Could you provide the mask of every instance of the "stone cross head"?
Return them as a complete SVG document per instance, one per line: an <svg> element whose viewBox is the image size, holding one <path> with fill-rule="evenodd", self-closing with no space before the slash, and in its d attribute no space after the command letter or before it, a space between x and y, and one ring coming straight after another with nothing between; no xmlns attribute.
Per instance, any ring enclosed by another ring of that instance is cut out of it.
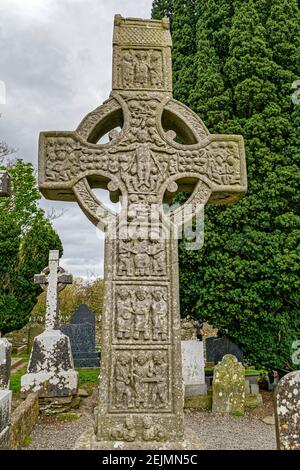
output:
<svg viewBox="0 0 300 470"><path fill-rule="evenodd" d="M49 253L49 264L41 273L34 276L34 280L35 284L39 284L45 290L47 290L46 305L46 309L45 328L46 330L59 328L59 298L58 294L69 284L72 284L73 280L73 276L65 272L65 270L59 266L59 250L51 250Z"/></svg>

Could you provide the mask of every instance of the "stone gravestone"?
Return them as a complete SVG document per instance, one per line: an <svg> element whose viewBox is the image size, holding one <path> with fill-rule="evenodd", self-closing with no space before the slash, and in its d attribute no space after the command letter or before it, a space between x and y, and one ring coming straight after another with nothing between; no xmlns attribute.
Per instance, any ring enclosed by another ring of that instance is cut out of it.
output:
<svg viewBox="0 0 300 470"><path fill-rule="evenodd" d="M279 450L300 450L300 371L298 370L289 373L280 380L275 391L275 420L276 424L277 446Z"/></svg>
<svg viewBox="0 0 300 470"><path fill-rule="evenodd" d="M9 389L10 376L11 356L11 351L12 347L10 343L4 338L0 338L0 450L7 449L9 444L9 430L11 410L12 393Z"/></svg>
<svg viewBox="0 0 300 470"><path fill-rule="evenodd" d="M7 449L9 441L9 429L11 410L12 393L9 388L11 361L11 353L12 345L4 338L0 338L0 450ZM0 171L0 197L8 197L11 195L10 176L7 172Z"/></svg>
<svg viewBox="0 0 300 470"><path fill-rule="evenodd" d="M205 368L203 346L203 341L193 340L189 340L187 341L181 341L182 359L182 371L183 379L185 387L185 396L203 395L207 394L207 386L205 382L205 373L204 366Z"/></svg>
<svg viewBox="0 0 300 470"><path fill-rule="evenodd" d="M68 284L72 283L72 275L67 274L59 265L59 252L55 250L49 252L49 266L40 274L35 276L35 283L39 284L45 289L47 289L46 308L45 331L41 334L35 337L28 367L28 373L21 378L21 392L24 394L31 392L38 392L40 397L66 397L75 395L77 391L77 373L74 368L69 338L59 330L59 300L58 296L60 291Z"/></svg>
<svg viewBox="0 0 300 470"><path fill-rule="evenodd" d="M99 367L100 365L99 353L95 351L95 316L86 305L81 304L70 319L70 324L65 325L61 325L61 331L68 336L70 340L73 358L75 367Z"/></svg>
<svg viewBox="0 0 300 470"><path fill-rule="evenodd" d="M9 173L0 170L0 197L9 197L11 194L11 181Z"/></svg>
<svg viewBox="0 0 300 470"><path fill-rule="evenodd" d="M222 360L215 367L212 388L213 392L212 411L220 413L244 413L245 395L245 370L241 363L238 362L236 357L232 355L225 355Z"/></svg>
<svg viewBox="0 0 300 470"><path fill-rule="evenodd" d="M85 117L75 132L44 132L40 134L39 155L39 187L46 198L77 202L90 220L105 231L105 288L102 321L102 344L99 404L96 425L96 435L92 438L91 447L95 449L110 449L121 439L123 448L182 448L184 436L179 304L177 232L193 217L202 212L206 202L231 203L240 199L246 192L246 171L243 137L230 135L211 135L199 117L184 105L172 99L171 39L168 19L156 20L125 19L116 14L113 41L113 90L108 100ZM108 189L112 201L117 201L121 195L122 209L120 215L107 208L91 190L98 187ZM177 191L191 192L190 199L177 210L164 213L162 201L171 201ZM109 143L99 144L99 139L109 132Z"/></svg>
<svg viewBox="0 0 300 470"><path fill-rule="evenodd" d="M239 362L243 363L243 353L240 347L226 336L221 337L210 337L206 338L205 344L206 348L206 361L216 364L221 361L226 354L232 354L237 358Z"/></svg>
<svg viewBox="0 0 300 470"><path fill-rule="evenodd" d="M11 365L11 356L12 346L10 342L5 338L0 338L0 389L4 389L9 388L10 377Z"/></svg>

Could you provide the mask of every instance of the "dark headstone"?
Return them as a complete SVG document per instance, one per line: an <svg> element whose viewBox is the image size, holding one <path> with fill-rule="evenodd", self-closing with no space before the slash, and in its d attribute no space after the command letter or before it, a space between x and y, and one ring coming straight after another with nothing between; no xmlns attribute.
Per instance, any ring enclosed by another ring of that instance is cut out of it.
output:
<svg viewBox="0 0 300 470"><path fill-rule="evenodd" d="M95 351L95 316L85 304L81 305L77 309L71 318L69 324L61 326L60 330L70 338L71 348L75 367L99 367L100 365L99 353Z"/></svg>
<svg viewBox="0 0 300 470"><path fill-rule="evenodd" d="M60 329L65 334L70 337L71 346L73 355L77 352L93 352L95 349L95 341L94 330L93 326L89 323L83 323L81 324L74 324L62 325Z"/></svg>
<svg viewBox="0 0 300 470"><path fill-rule="evenodd" d="M77 324L88 323L92 324L95 329L95 316L90 310L87 305L83 304L81 304L75 311L75 312L70 319L70 323L73 324Z"/></svg>
<svg viewBox="0 0 300 470"><path fill-rule="evenodd" d="M216 364L223 359L224 355L229 354L233 355L237 358L238 362L243 362L243 353L240 347L226 336L221 337L208 337L206 340L206 362L212 362Z"/></svg>

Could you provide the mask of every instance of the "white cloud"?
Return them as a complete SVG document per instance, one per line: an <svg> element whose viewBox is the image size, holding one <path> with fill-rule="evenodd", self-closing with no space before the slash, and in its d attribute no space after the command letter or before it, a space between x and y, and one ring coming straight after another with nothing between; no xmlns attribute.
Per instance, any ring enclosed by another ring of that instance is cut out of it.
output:
<svg viewBox="0 0 300 470"><path fill-rule="evenodd" d="M43 130L73 130L86 114L107 99L111 86L112 37L114 15L118 13L124 16L150 18L152 0L60 0L1 0L0 7L1 24L0 29L1 52L0 57L0 81L4 81L6 88L6 105L0 103L0 140L5 140L12 146L19 149L19 155L37 165L38 140L39 132ZM93 225L89 222L76 204L47 201L43 200L42 207L47 208L54 207L67 209L66 213L60 218L54 221L54 225L63 242L64 248L63 266L75 275L86 276L92 273L98 275L103 275L103 243Z"/></svg>

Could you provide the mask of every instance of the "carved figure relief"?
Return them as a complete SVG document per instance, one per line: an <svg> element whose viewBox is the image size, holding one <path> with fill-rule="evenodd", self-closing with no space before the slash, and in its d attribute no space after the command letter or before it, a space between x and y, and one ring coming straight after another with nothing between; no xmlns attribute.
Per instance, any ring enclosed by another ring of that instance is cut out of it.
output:
<svg viewBox="0 0 300 470"><path fill-rule="evenodd" d="M119 83L123 89L135 88L146 89L161 89L163 85L162 53L160 49L144 50L123 49L120 55L118 63L119 75Z"/></svg>
<svg viewBox="0 0 300 470"><path fill-rule="evenodd" d="M136 350L134 351L119 351L116 357L114 369L115 373L114 378L114 386L115 392L113 395L114 400L113 405L115 409L132 409L165 408L168 404L168 363L166 351Z"/></svg>
<svg viewBox="0 0 300 470"><path fill-rule="evenodd" d="M160 425L154 424L152 419L150 416L146 416L143 421L143 440L148 441L162 441L166 438L166 434L165 431Z"/></svg>
<svg viewBox="0 0 300 470"><path fill-rule="evenodd" d="M133 405L132 374L132 370L131 357L129 352L124 352L118 356L118 360L115 366L115 392L116 408L122 407L131 408Z"/></svg>
<svg viewBox="0 0 300 470"><path fill-rule="evenodd" d="M157 239L152 240L130 239L120 239L118 242L118 276L133 277L164 276L166 275L166 249L165 242Z"/></svg>
<svg viewBox="0 0 300 470"><path fill-rule="evenodd" d="M137 433L135 429L135 425L133 417L129 415L125 419L125 423L119 424L115 426L115 427L111 429L110 436L112 440L125 441L131 442L135 440Z"/></svg>
<svg viewBox="0 0 300 470"><path fill-rule="evenodd" d="M162 287L150 287L121 287L117 294L116 307L116 316L115 325L116 337L118 340L149 341L167 341L168 337L168 309L166 288Z"/></svg>

